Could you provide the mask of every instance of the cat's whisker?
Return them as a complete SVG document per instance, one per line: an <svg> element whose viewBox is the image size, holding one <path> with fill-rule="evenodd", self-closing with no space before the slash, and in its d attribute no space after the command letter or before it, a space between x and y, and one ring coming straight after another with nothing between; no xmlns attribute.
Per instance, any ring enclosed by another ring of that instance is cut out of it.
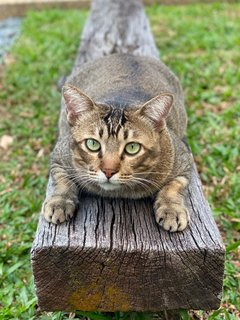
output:
<svg viewBox="0 0 240 320"><path fill-rule="evenodd" d="M85 184L90 181L86 178L85 179L81 179L81 183L78 182L80 182L79 179L76 181L72 181L72 185L71 186L75 184L79 190L80 192L83 188L84 184Z"/></svg>
<svg viewBox="0 0 240 320"><path fill-rule="evenodd" d="M97 174L93 174L89 173L89 176L93 177L97 177Z"/></svg>
<svg viewBox="0 0 240 320"><path fill-rule="evenodd" d="M178 173L172 174L173 173L166 175L165 173L153 172L155 175L161 175L165 176L166 179L164 180L168 179L172 179L181 174L182 170L181 173L180 171L178 175ZM134 173L133 177L136 178L141 178L141 175L147 175L146 173ZM162 187L163 186L165 182L163 183L162 183L158 186ZM135 174L138 175L140 175L140 177L134 177ZM152 179L151 181L153 181Z"/></svg>
<svg viewBox="0 0 240 320"><path fill-rule="evenodd" d="M121 178L123 177L119 178L119 181L127 181L131 180L131 177L127 178Z"/></svg>
<svg viewBox="0 0 240 320"><path fill-rule="evenodd" d="M58 183L66 182L67 183L76 177L74 176L76 175L63 175L60 179L59 177Z"/></svg>
<svg viewBox="0 0 240 320"><path fill-rule="evenodd" d="M92 170L88 170L89 173L96 173L98 171Z"/></svg>
<svg viewBox="0 0 240 320"><path fill-rule="evenodd" d="M68 188L71 189L73 186L78 187L78 186L75 182L71 180L67 180L66 183Z"/></svg>
<svg viewBox="0 0 240 320"><path fill-rule="evenodd" d="M148 186L144 183L140 181L134 181L135 184L141 185L144 189L145 190L149 193L149 190L151 192L149 188L149 186Z"/></svg>
<svg viewBox="0 0 240 320"><path fill-rule="evenodd" d="M80 191L84 190L87 186L93 183L94 182L90 180L86 180L88 181L85 181L85 183L81 184L80 189Z"/></svg>
<svg viewBox="0 0 240 320"><path fill-rule="evenodd" d="M75 168L74 169L68 168L64 167L66 168L62 168L68 172L70 171L81 172L86 172L83 170L79 170Z"/></svg>
<svg viewBox="0 0 240 320"><path fill-rule="evenodd" d="M152 172L147 171L145 172L135 172L134 171L133 176L136 175L144 175L153 174L162 175L166 175L166 173L162 173L155 171L156 172L152 171Z"/></svg>
<svg viewBox="0 0 240 320"><path fill-rule="evenodd" d="M150 191L148 187L143 183L140 181L134 181L134 184L133 182L131 183L133 187L133 188L137 186L135 185L140 185L149 195L149 192L152 193L152 191ZM135 191L134 193L136 193Z"/></svg>
<svg viewBox="0 0 240 320"><path fill-rule="evenodd" d="M82 174L80 175L76 172L72 173L69 173L71 174L65 173L60 174L62 175L62 178L61 179L67 178L65 179L71 178L69 179L76 177L77 176L81 177L80 176L84 177L85 176L89 176L85 174Z"/></svg>
<svg viewBox="0 0 240 320"><path fill-rule="evenodd" d="M78 168L73 168L73 166L66 166L58 165L57 168L60 168L66 170L68 173L68 171L81 172L86 172L86 170L82 170Z"/></svg>
<svg viewBox="0 0 240 320"><path fill-rule="evenodd" d="M69 183L72 182L71 187L72 187L74 183L77 184L81 183L81 181L85 180L83 179L88 179L89 177L88 175L80 174L82 175L77 174L73 173L75 174L68 174L61 177L58 181L60 183L64 181L66 183L67 183L69 188L70 188Z"/></svg>
<svg viewBox="0 0 240 320"><path fill-rule="evenodd" d="M134 177L133 180L133 181L138 182L136 181L141 182L146 185L147 184L151 185L157 189L159 189L163 186L155 181L150 180L146 180L148 179Z"/></svg>
<svg viewBox="0 0 240 320"><path fill-rule="evenodd" d="M125 183L126 187L127 187L133 192L135 193L134 186L134 185L130 180L126 185Z"/></svg>

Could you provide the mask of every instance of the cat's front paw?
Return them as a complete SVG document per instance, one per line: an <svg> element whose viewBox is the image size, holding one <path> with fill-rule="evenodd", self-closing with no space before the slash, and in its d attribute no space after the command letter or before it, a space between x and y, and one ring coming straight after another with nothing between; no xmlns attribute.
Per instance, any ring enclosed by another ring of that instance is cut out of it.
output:
<svg viewBox="0 0 240 320"><path fill-rule="evenodd" d="M71 219L73 216L75 212L77 207L77 203L70 199L67 199L60 195L55 195L57 196L53 196L46 200L43 204L42 209L42 213L47 221L55 224L59 224L67 220L67 221Z"/></svg>
<svg viewBox="0 0 240 320"><path fill-rule="evenodd" d="M186 228L189 222L189 213L186 207L182 205L176 204L171 205L167 204L168 205L164 204L157 207L155 207L155 214L157 223L161 226L166 230L171 232L182 231Z"/></svg>

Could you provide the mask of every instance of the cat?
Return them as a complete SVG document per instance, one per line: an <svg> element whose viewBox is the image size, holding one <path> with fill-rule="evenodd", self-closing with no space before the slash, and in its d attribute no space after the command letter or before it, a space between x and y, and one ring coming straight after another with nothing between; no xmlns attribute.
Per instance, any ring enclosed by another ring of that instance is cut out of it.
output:
<svg viewBox="0 0 240 320"><path fill-rule="evenodd" d="M79 191L83 189L90 193L106 197L139 198L153 196L156 220L164 229L172 232L185 230L189 221L189 213L184 203L184 195L190 179L192 164L191 154L185 142L187 119L181 87L177 78L161 61L152 58L135 56L128 54L113 54L83 65L79 71L68 79L62 90L62 106L59 124L59 137L51 158L50 174L54 185L53 194L43 202L42 212L46 220L53 223L61 223L72 218L77 207Z"/></svg>

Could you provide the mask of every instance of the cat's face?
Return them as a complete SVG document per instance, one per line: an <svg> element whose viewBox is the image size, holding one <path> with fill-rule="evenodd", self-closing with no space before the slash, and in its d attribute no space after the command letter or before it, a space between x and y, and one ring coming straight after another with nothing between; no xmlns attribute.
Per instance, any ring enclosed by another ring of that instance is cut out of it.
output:
<svg viewBox="0 0 240 320"><path fill-rule="evenodd" d="M67 109L68 120L71 126L72 140L73 165L76 169L79 175L79 183L88 190L101 194L112 196L116 195L126 197L130 195L133 197L139 197L145 195L149 195L158 189L168 173L166 169L167 164L171 168L172 155L170 151L171 149L171 142L166 131L164 120L172 104L172 97L169 95L161 95L142 106L121 110L105 105L97 104L73 87L64 87L63 93ZM156 104L162 108L159 112L155 110Z"/></svg>

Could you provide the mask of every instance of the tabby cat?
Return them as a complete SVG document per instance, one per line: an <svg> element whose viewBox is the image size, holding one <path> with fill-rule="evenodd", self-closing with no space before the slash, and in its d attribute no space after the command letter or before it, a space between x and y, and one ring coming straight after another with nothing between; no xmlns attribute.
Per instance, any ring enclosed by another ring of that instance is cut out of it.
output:
<svg viewBox="0 0 240 320"><path fill-rule="evenodd" d="M72 218L77 206L79 190L84 189L90 193L106 197L139 198L150 196L155 196L154 205L156 220L164 229L172 232L184 230L189 222L189 214L184 202L184 192L188 184L192 165L190 152L184 142L187 120L184 104L182 91L177 78L162 62L151 58L134 56L127 54L114 54L85 64L80 71L69 79L62 90L62 106L59 129L59 139L52 154L50 174L54 184L53 194L45 200L42 209L43 215L47 221L54 223L60 223Z"/></svg>

